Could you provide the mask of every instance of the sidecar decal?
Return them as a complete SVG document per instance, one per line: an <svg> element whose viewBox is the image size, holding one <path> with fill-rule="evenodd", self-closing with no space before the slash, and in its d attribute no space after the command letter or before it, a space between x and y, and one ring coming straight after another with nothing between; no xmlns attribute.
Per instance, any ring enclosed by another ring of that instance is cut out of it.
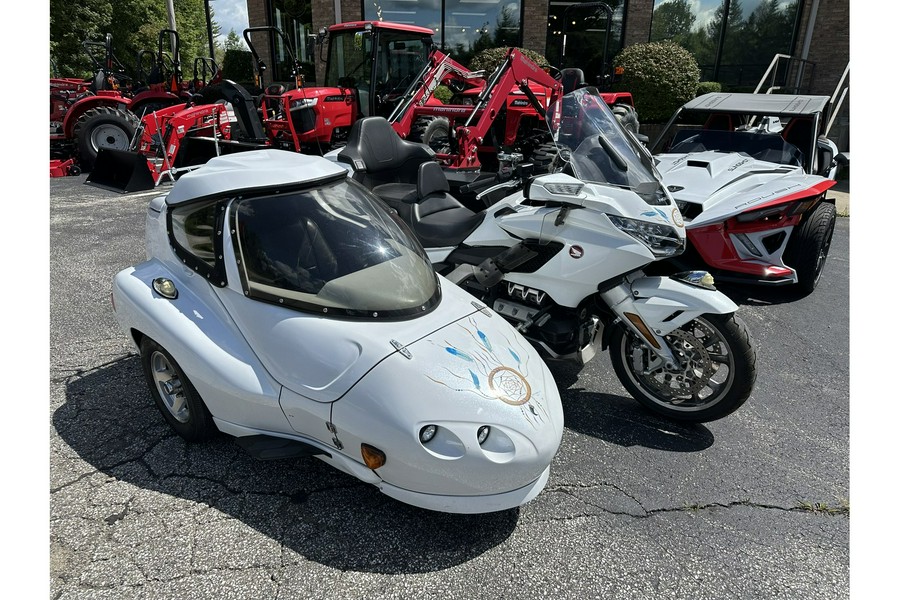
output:
<svg viewBox="0 0 900 600"><path fill-rule="evenodd" d="M468 324L457 323L457 326L467 333L474 345L463 349L445 339L442 343L430 341L442 347L445 351L463 362L458 369L444 367L449 377L445 380L426 375L427 378L454 391L474 393L488 400L498 400L510 406L518 407L526 420L533 426L549 418L549 414L542 401L541 392L534 389L528 379L529 368L527 362L523 364L520 354L513 348L514 344L509 339L503 339L503 343L498 346L493 343L486 333L479 329L474 320L470 316ZM509 358L504 360L498 352L505 350L515 362L508 365Z"/></svg>
<svg viewBox="0 0 900 600"><path fill-rule="evenodd" d="M651 217L661 216L668 224L669 220L669 216L665 212L660 209L653 209L655 210L646 211L641 213L642 216Z"/></svg>

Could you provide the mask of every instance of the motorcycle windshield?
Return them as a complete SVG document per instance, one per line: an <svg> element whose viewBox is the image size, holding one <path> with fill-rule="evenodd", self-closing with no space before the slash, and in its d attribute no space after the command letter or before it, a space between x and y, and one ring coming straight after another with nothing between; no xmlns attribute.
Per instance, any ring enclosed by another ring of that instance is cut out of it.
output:
<svg viewBox="0 0 900 600"><path fill-rule="evenodd" d="M563 170L586 182L603 185L610 185L635 190L648 204L659 205L668 204L668 200L662 188L661 179L650 156L635 138L626 132L612 112L600 96L591 93L586 89L579 89L563 96L560 101L551 107L548 117L564 166Z"/></svg>
<svg viewBox="0 0 900 600"><path fill-rule="evenodd" d="M349 180L343 179L317 188L284 193L253 196L236 200L232 206L233 231L243 288L249 297L327 316L366 318L406 318L423 314L436 306L440 299L440 287L433 269L420 244L366 189Z"/></svg>

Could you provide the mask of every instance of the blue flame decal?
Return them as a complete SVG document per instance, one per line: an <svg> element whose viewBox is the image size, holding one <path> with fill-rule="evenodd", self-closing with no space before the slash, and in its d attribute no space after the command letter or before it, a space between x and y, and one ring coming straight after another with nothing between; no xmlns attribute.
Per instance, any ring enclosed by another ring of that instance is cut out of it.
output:
<svg viewBox="0 0 900 600"><path fill-rule="evenodd" d="M445 347L446 351L451 354L459 357L470 362L474 362L474 360L467 354L455 348L451 347Z"/></svg>
<svg viewBox="0 0 900 600"><path fill-rule="evenodd" d="M640 216L651 217L661 216L666 222L669 222L669 217L665 212L660 209L654 209L654 210L642 212Z"/></svg>
<svg viewBox="0 0 900 600"><path fill-rule="evenodd" d="M492 347L490 342L486 335L480 330L477 330L477 333L482 342L485 346L488 351L492 351Z"/></svg>
<svg viewBox="0 0 900 600"><path fill-rule="evenodd" d="M473 382L477 389L480 389L480 383L479 379L475 373L473 371L469 370L469 372Z"/></svg>

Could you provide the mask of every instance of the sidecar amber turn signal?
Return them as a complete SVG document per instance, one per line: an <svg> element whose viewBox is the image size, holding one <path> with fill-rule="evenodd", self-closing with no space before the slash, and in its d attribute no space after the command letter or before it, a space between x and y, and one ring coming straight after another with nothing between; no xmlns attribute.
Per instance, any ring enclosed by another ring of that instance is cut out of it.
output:
<svg viewBox="0 0 900 600"><path fill-rule="evenodd" d="M176 289L174 282L167 278L155 278L152 282L153 289L162 296L169 299L176 299L178 295L177 287Z"/></svg>
<svg viewBox="0 0 900 600"><path fill-rule="evenodd" d="M373 470L380 468L386 463L386 455L380 450L368 444L364 443L361 446L361 455L367 467Z"/></svg>

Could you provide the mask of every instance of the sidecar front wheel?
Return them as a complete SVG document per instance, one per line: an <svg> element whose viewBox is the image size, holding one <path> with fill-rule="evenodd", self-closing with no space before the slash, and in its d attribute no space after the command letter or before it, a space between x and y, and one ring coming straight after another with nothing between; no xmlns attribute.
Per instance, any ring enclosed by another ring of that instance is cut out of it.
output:
<svg viewBox="0 0 900 600"><path fill-rule="evenodd" d="M705 315L697 318L664 337L682 365L677 369L668 369L635 334L620 325L612 333L610 346L611 360L617 376L632 396L646 408L662 416L680 421L707 422L722 418L734 412L749 398L756 378L756 355L746 325L732 313L727 315Z"/></svg>

